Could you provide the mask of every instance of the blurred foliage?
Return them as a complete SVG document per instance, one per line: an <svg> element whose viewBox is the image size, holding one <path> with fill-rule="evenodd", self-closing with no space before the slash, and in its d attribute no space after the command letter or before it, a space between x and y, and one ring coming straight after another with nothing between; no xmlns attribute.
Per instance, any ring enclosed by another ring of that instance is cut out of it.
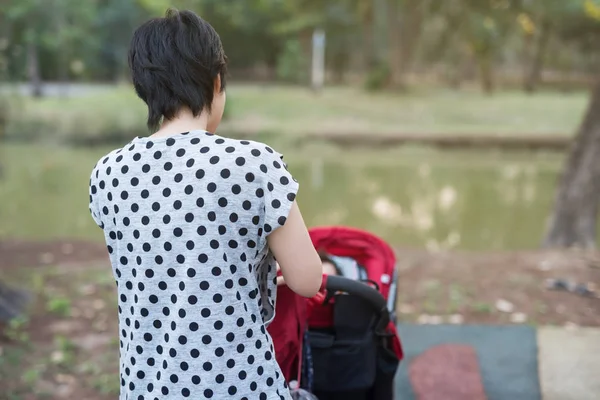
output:
<svg viewBox="0 0 600 400"><path fill-rule="evenodd" d="M168 6L192 9L212 23L220 34L226 48L234 75L254 74L259 69L271 71L271 78L278 76L283 80L304 81L309 74L311 34L316 27L327 32L327 63L338 81L348 74L359 72L369 87L383 86L390 82L374 85L386 64L391 76L408 73L410 69L421 71L440 65L456 68L455 60L467 57L477 65L482 84L493 85L493 71L506 64L527 63L527 51L535 53L537 47L528 43L539 36L548 36L550 44L543 40L545 65L561 66L561 60L570 60L569 70L593 71L597 64L600 35L600 0L449 0L443 1L383 0L203 0L3 0L0 16L0 68L6 79L17 80L87 80L118 81L127 78L126 54L132 30L149 17L162 15ZM393 62L396 50L403 62Z"/></svg>
<svg viewBox="0 0 600 400"><path fill-rule="evenodd" d="M285 82L296 83L305 83L308 79L308 61L304 56L302 49L302 46L299 40L290 40L285 43L284 48L278 59L277 66L277 77Z"/></svg>

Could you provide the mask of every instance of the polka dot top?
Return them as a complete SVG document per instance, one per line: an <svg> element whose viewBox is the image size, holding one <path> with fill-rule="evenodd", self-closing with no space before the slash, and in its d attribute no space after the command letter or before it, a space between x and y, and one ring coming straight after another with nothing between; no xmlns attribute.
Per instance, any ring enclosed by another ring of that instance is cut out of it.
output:
<svg viewBox="0 0 600 400"><path fill-rule="evenodd" d="M285 223L299 186L287 170L281 155L260 142L227 139L201 130L163 138L137 138L121 149L113 151L99 161L92 173L90 184L90 211L97 224L103 229L118 290L121 400L162 399L254 399L267 400L292 399L274 355L273 342L265 328L274 317L276 290L276 266L266 241L267 236Z"/></svg>

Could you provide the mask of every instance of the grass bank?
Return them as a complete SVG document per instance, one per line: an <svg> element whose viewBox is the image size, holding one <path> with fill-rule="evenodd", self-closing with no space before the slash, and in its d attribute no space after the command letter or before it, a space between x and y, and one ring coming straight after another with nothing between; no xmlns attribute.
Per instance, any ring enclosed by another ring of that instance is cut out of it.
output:
<svg viewBox="0 0 600 400"><path fill-rule="evenodd" d="M236 136L261 135L295 137L306 134L413 135L425 134L448 135L494 135L569 136L575 131L587 102L587 92L566 93L544 92L531 96L516 91L500 92L490 97L477 92L434 89L419 89L407 94L387 93L367 93L359 88L345 87L328 88L320 94L315 94L303 88L265 85L231 85L228 91L228 111L230 116L221 127L221 134ZM87 92L83 90L70 97L49 97L38 99L8 94L8 109L3 135L6 139L28 141L32 140L76 144L97 144L123 141L138 135L145 135L145 107L128 86L116 86Z"/></svg>

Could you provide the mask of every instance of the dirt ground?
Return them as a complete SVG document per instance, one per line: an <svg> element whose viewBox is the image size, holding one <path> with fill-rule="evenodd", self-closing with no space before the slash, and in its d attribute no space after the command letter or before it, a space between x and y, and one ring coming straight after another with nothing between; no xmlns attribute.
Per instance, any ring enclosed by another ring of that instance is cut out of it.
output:
<svg viewBox="0 0 600 400"><path fill-rule="evenodd" d="M32 296L30 309L26 315L0 327L0 399L84 399L95 400L114 399L119 390L118 369L118 338L115 288L104 245L74 241L36 243L13 241L0 241L0 280L28 291ZM418 250L399 249L398 254L399 281L398 306L398 320L422 323L552 324L559 325L600 326L600 299L596 297L583 297L574 293L546 290L545 279L558 278L600 285L600 255L571 252L451 253L432 254Z"/></svg>
<svg viewBox="0 0 600 400"><path fill-rule="evenodd" d="M22 400L53 399L84 399L95 400L114 399L118 393L118 345L115 286L108 263L106 248L97 244L74 241L37 243L13 241L0 241L0 280L14 288L26 290L31 296L30 308L26 315L0 325L0 399Z"/></svg>
<svg viewBox="0 0 600 400"><path fill-rule="evenodd" d="M61 241L33 242L14 240L0 240L0 272L13 268L32 267L54 265L61 265L67 263L83 263L92 262L100 260L107 260L107 252L106 247L97 243L93 243L81 241Z"/></svg>
<svg viewBox="0 0 600 400"><path fill-rule="evenodd" d="M400 320L424 323L476 323L495 324L526 323L536 325L600 326L600 299L597 295L600 284L600 255L596 253L584 253L569 251L489 252L481 253L429 253L422 251L398 250L399 280L397 311ZM549 290L546 283L553 278L585 285L597 293L585 296L564 290Z"/></svg>

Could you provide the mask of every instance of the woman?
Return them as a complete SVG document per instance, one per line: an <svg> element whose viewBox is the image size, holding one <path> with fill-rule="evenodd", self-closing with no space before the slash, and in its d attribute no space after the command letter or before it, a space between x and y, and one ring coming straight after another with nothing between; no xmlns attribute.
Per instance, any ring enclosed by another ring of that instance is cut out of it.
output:
<svg viewBox="0 0 600 400"><path fill-rule="evenodd" d="M272 400L290 399L290 392L274 357L272 340L265 328L274 317L276 286L276 256L288 286L301 296L310 297L316 294L321 283L321 262L312 244L296 200L298 185L287 170L280 154L260 142L234 140L213 134L220 122L226 101L225 86L226 58L218 35L210 25L192 12L169 10L165 17L150 20L136 30L132 39L129 60L135 91L148 107L149 137L138 137L101 159L92 172L90 184L90 211L97 224L103 229L118 289L119 311L121 399L223 399L227 398Z"/></svg>

